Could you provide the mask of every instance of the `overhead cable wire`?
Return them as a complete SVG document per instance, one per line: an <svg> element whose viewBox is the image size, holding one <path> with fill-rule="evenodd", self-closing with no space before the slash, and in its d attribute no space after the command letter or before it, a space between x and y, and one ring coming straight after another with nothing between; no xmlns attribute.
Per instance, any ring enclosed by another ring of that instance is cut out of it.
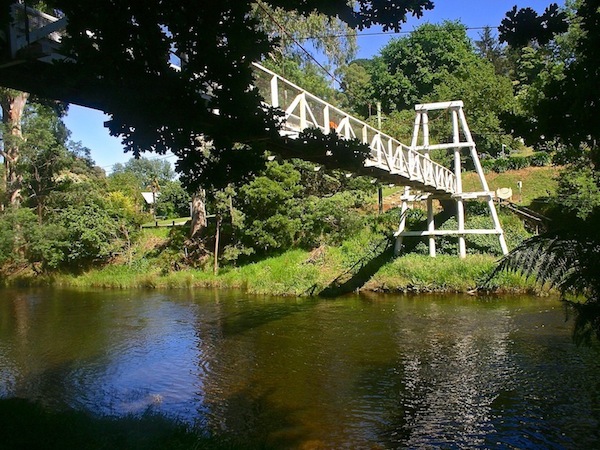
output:
<svg viewBox="0 0 600 450"><path fill-rule="evenodd" d="M355 33L347 33L315 35L298 38L302 40L317 39L327 38L334 37L347 37L356 36L357 38L377 36L388 35L388 36L397 35L404 35L414 33L419 31L419 29L413 29L411 30L402 30L395 32L377 32ZM484 30L487 28L494 29L498 29L498 26L478 26L476 27L457 27L465 30L466 31ZM446 32L449 30L443 29L430 29L426 32Z"/></svg>
<svg viewBox="0 0 600 450"><path fill-rule="evenodd" d="M309 58L313 60L315 64L319 67L333 79L336 83L341 84L341 81L339 80L324 66L297 40L283 25L278 22L260 0L258 0L257 4L276 26L280 28L282 32L290 38L302 51L306 53ZM302 39L312 39L310 37Z"/></svg>

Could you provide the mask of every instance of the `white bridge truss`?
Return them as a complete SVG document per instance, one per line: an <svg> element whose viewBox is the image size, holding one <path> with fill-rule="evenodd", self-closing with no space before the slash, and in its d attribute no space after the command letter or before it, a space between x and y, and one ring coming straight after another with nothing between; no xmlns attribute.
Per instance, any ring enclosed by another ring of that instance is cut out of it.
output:
<svg viewBox="0 0 600 450"><path fill-rule="evenodd" d="M430 255L435 256L435 237L443 235L458 235L459 256L465 258L465 234L497 234L503 254L508 252L503 233L493 201L494 193L489 191L472 136L465 118L462 101L458 101L417 105L412 143L408 146L359 119L339 109L255 62L255 84L267 104L285 111L280 134L293 138L298 137L299 133L309 128L316 128L327 134L334 130L341 138L358 140L370 147L369 158L364 162L365 166L382 170L385 174L397 175L397 184L406 186L402 201L400 223L396 236L396 252L401 252L403 238L414 236L428 236ZM38 11L20 3L13 3L12 8L12 20L8 35L10 41L12 60L8 65L19 64L21 58L33 58L49 63L56 59L66 59L60 52L60 43L67 21L66 17L58 18ZM441 109L450 111L452 117L453 139L450 143L429 144L428 112ZM465 230L464 201L482 198L488 203L494 229ZM458 230L436 230L434 224L434 210L433 199L455 199L457 207ZM463 193L461 177L461 149L469 150L481 183L482 191ZM405 230L406 214L410 202L426 200L428 213L427 230L421 231ZM430 159L430 151L435 149L452 149L454 153L454 172Z"/></svg>
<svg viewBox="0 0 600 450"><path fill-rule="evenodd" d="M429 252L432 257L436 255L435 237L445 235L458 236L458 252L461 259L466 256L465 234L497 234L503 255L509 253L493 199L495 194L489 189L464 112L462 101L455 101L415 105L416 114L412 142L408 146L306 91L277 74L255 63L256 75L256 84L267 103L284 111L284 121L281 134L294 138L306 128L316 128L327 134L334 130L343 138L359 140L370 147L370 156L364 163L366 167L374 167L398 177L397 184L406 186L402 201L399 229L396 233L396 253L400 254L404 237L427 236L429 241ZM493 229L465 229L464 201L483 198L488 203ZM453 142L430 144L428 111L449 110L452 118ZM453 198L456 202L458 230L436 230L434 223L434 207L433 200L437 198ZM416 201L426 201L428 214L427 230L419 231L406 230L406 213L410 204ZM463 192L461 152L468 149L483 189L478 192ZM430 155L431 150L454 150L454 172L431 160ZM411 186L416 192L411 194Z"/></svg>
<svg viewBox="0 0 600 450"><path fill-rule="evenodd" d="M427 153L422 153L402 143L361 120L352 116L290 82L281 76L255 62L256 84L269 106L280 108L285 112L281 133L292 138L297 137L300 132L308 128L316 128L327 134L335 130L340 137L347 139L356 139L370 147L370 156L364 163L366 167L373 167L398 176L398 184L409 184L425 191L433 191L441 193L452 194L456 192L456 177L452 171L430 159Z"/></svg>

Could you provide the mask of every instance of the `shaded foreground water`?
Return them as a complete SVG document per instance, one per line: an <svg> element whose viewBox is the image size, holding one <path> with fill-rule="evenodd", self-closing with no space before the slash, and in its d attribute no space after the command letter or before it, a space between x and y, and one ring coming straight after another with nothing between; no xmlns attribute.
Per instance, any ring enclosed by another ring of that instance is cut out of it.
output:
<svg viewBox="0 0 600 450"><path fill-rule="evenodd" d="M234 436L239 442L272 448L600 448L600 347L576 347L571 340L572 321L566 321L563 306L553 298L503 298L487 299L465 296L351 296L329 300L250 297L236 292L206 291L188 292L24 290L0 290L0 398L26 397L53 411L82 410L101 415L141 414L150 411L182 420L216 436Z"/></svg>

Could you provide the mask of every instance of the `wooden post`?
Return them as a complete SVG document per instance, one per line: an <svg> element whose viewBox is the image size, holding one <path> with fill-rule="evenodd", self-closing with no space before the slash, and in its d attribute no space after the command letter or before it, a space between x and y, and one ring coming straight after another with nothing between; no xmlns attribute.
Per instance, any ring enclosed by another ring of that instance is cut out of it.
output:
<svg viewBox="0 0 600 450"><path fill-rule="evenodd" d="M457 204L457 211L456 213L458 225L458 250L460 258L466 258L466 247L464 234L465 228L464 205L462 197L458 197L456 200ZM454 152L454 168L456 180L456 194L462 194L461 162L460 147L455 147ZM453 143L458 144L460 141L460 133L458 121L458 113L456 108L452 108Z"/></svg>
<svg viewBox="0 0 600 450"><path fill-rule="evenodd" d="M479 159L473 139L467 123L466 118L462 109L459 109L460 119L462 128L468 142L471 143L471 154L477 174L478 174L483 190L487 192L489 191L489 187L485 178L485 175ZM487 201L489 211L493 221L496 233L498 234L499 244L504 255L508 254L508 249L503 232L492 197L491 192ZM457 175L457 184L460 179ZM462 193L462 184L460 192Z"/></svg>
<svg viewBox="0 0 600 450"><path fill-rule="evenodd" d="M410 192L410 188L407 186L405 186L404 195L402 201L401 211L400 218L400 222L395 245L394 253L396 256L401 253L403 236L402 237L402 233L405 229L406 223L406 214L408 207L408 202L407 198Z"/></svg>
<svg viewBox="0 0 600 450"><path fill-rule="evenodd" d="M383 188L380 184L378 187L378 210L379 214L382 214L383 212Z"/></svg>
<svg viewBox="0 0 600 450"><path fill-rule="evenodd" d="M433 209L433 199L431 195L427 199L427 215L428 231L432 233L435 231L435 227ZM435 239L433 233L429 237L429 253L430 257L436 257L436 246Z"/></svg>

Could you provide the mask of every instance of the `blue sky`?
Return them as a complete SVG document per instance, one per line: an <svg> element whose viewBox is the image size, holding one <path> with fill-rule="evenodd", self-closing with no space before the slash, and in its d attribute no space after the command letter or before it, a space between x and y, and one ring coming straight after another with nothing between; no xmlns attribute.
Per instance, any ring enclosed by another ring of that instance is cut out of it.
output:
<svg viewBox="0 0 600 450"><path fill-rule="evenodd" d="M420 20L412 18L403 26L403 31L408 31L424 23L437 23L446 20L459 20L469 27L498 26L507 11L516 5L520 8L529 6L539 12L543 12L544 8L549 4L550 0L532 0L526 1L504 0L434 0L435 8L431 11L426 12ZM71 105L65 123L72 133L71 139L75 141L81 141L83 145L91 149L93 159L109 173L113 164L127 161L132 154L125 154L118 138L110 136L107 129L102 125L109 117L101 112L77 106ZM365 31L365 36L359 36L358 42L359 46L358 58L368 58L376 55L388 40L401 35L388 34L384 35L368 35L382 30L375 27ZM470 33L471 38L477 38L477 30ZM158 156L150 153L146 157L153 158ZM560 0L556 2L563 5L565 0ZM173 163L175 158L167 158Z"/></svg>

